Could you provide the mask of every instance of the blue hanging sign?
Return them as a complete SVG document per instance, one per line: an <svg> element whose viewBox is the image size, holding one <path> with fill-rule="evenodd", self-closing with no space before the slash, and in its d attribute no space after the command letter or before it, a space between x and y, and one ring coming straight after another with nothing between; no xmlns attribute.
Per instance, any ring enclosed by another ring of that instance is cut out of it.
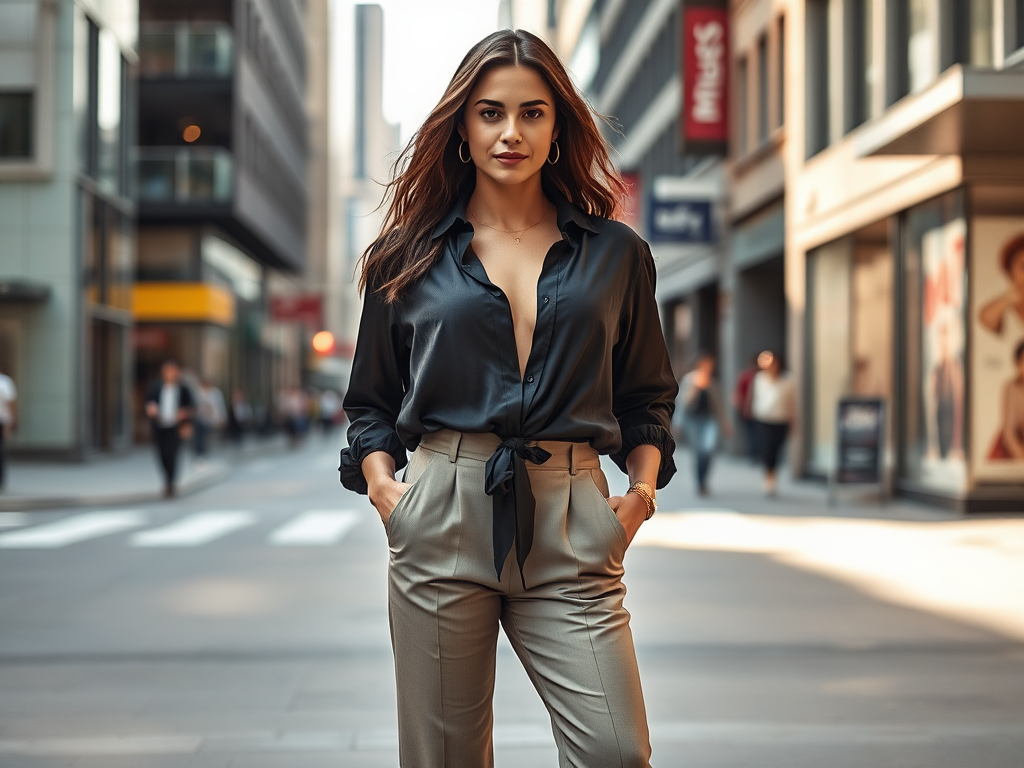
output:
<svg viewBox="0 0 1024 768"><path fill-rule="evenodd" d="M650 242L666 242L699 244L715 242L715 235L712 217L712 203L707 200L666 200L650 199L648 209L648 233Z"/></svg>

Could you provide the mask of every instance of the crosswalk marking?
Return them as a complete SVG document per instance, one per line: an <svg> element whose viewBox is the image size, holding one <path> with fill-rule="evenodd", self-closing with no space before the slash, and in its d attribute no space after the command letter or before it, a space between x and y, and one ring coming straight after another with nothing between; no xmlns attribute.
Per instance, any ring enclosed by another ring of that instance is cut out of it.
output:
<svg viewBox="0 0 1024 768"><path fill-rule="evenodd" d="M335 544L358 522L358 514L347 510L309 510L272 532L268 539L271 544L277 546L327 546Z"/></svg>
<svg viewBox="0 0 1024 768"><path fill-rule="evenodd" d="M137 533L131 538L131 545L138 547L181 547L196 546L210 542L255 522L255 517L251 512L241 511L208 511L193 514L165 526Z"/></svg>
<svg viewBox="0 0 1024 768"><path fill-rule="evenodd" d="M146 521L144 514L138 511L99 511L77 515L34 527L0 534L0 548L22 548L26 549L41 548L57 548L144 525Z"/></svg>

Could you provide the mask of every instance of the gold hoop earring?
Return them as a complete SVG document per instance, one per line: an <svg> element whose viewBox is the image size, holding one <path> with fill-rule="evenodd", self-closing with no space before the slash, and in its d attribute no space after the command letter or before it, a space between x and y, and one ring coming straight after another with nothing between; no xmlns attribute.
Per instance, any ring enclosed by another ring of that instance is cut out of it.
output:
<svg viewBox="0 0 1024 768"><path fill-rule="evenodd" d="M468 158L464 158L462 149L464 144L468 147L468 141L464 140L460 144L458 148L458 153L460 161L464 164L467 164L472 161L471 153Z"/></svg>
<svg viewBox="0 0 1024 768"><path fill-rule="evenodd" d="M552 144L556 151L556 155L554 160L551 159L550 154L550 149L547 161L550 164L555 164L559 161L560 157L560 149L557 141L553 141Z"/></svg>

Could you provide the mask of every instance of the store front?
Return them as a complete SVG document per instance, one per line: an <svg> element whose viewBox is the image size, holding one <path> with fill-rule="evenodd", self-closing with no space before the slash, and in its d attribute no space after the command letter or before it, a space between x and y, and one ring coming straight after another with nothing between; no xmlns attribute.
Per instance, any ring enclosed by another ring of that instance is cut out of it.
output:
<svg viewBox="0 0 1024 768"><path fill-rule="evenodd" d="M889 464L895 491L975 511L1019 508L1024 499L1024 302L1018 298L1024 293L1024 188L967 185L922 203L817 248L807 253L806 367L804 373L804 474L826 476L834 462L836 402L844 396L882 397L890 406Z"/></svg>

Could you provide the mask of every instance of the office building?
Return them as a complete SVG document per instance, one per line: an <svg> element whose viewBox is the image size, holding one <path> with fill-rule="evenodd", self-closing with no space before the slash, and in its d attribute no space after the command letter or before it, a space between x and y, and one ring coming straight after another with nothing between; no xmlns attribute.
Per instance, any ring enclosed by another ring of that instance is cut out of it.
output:
<svg viewBox="0 0 1024 768"><path fill-rule="evenodd" d="M20 430L13 436L12 449L21 454L71 458L128 447L130 440L131 331L131 286L135 261L132 230L135 211L131 198L129 152L134 133L137 6L133 0L6 0L0 10L0 369L14 378L20 394Z"/></svg>
<svg viewBox="0 0 1024 768"><path fill-rule="evenodd" d="M166 356L179 358L186 368L226 390L242 387L261 414L271 407L273 394L282 386L299 383L304 360L306 329L294 322L277 322L270 315L272 294L292 292L307 263L309 124L306 111L307 55L305 3L295 0L140 0L138 141L136 167L138 206L138 253L133 306L136 321L134 385L138 394Z"/></svg>

